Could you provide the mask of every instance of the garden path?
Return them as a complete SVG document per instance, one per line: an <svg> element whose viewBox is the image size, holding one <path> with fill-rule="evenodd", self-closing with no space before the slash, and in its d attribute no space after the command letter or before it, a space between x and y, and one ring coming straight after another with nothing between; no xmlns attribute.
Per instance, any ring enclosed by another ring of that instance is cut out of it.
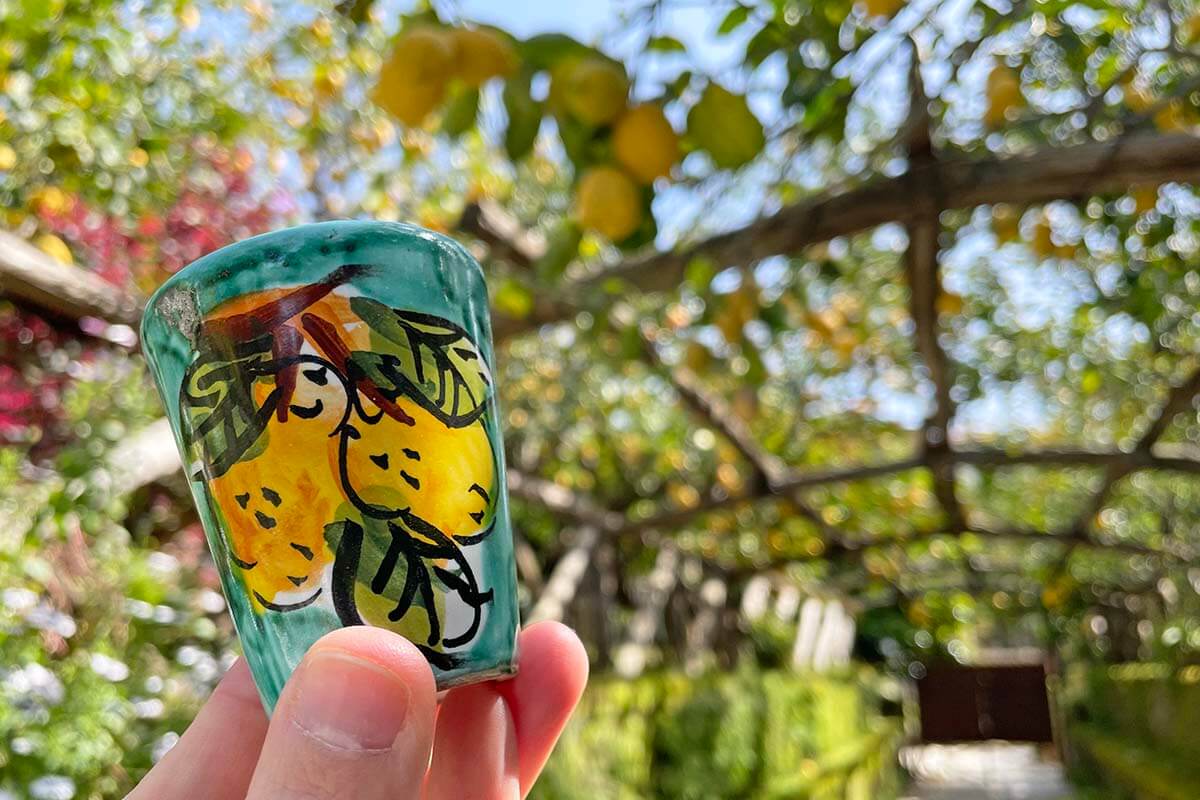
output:
<svg viewBox="0 0 1200 800"><path fill-rule="evenodd" d="M1070 800L1075 796L1064 776L1061 764L1054 760L1046 760L1036 746L997 742L969 745L945 746L932 745L907 748L901 753L901 761L913 777L913 783L902 800Z"/></svg>

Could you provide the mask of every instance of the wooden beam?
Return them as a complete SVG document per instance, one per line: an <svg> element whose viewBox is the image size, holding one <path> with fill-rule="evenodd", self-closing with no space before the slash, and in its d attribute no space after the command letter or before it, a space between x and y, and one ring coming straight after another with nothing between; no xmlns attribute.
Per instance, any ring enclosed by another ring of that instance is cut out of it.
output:
<svg viewBox="0 0 1200 800"><path fill-rule="evenodd" d="M1070 559L1076 548L1091 541L1094 537L1094 521L1107 504L1110 497L1119 482L1136 469L1136 463L1129 461L1117 461L1107 467L1100 487L1087 500L1068 532L1072 540L1052 571L1052 577L1056 578L1068 569ZM1200 388L1200 369L1196 369L1183 383L1170 389L1163 404L1155 411L1145 431L1138 440L1134 453L1144 458L1152 458L1151 453L1154 445L1165 432L1178 414L1194 409L1194 403Z"/></svg>
<svg viewBox="0 0 1200 800"><path fill-rule="evenodd" d="M92 316L111 323L125 324L136 328L141 316L141 300L122 291L93 273L58 261L15 235L0 230L0 293L33 305L54 315L76 320Z"/></svg>
<svg viewBox="0 0 1200 800"><path fill-rule="evenodd" d="M496 315L493 326L496 338L501 340L549 323L561 321L620 296L605 292L605 285L614 279L641 291L663 291L680 284L690 261L701 256L723 266L752 264L769 256L796 253L809 245L893 222L908 223L921 213L913 202L920 186L940 186L944 208L961 208L994 203L1030 205L1062 199L1077 200L1100 193L1122 191L1135 183L1200 182L1200 140L1186 134L1138 134L1110 141L1041 149L1026 155L944 159L893 178L878 178L856 187L811 198L754 221L749 225L668 251L634 257L594 272L591 276L564 284L557 294L538 297L530 314L522 319Z"/></svg>
<svg viewBox="0 0 1200 800"><path fill-rule="evenodd" d="M141 429L114 447L108 458L109 468L114 480L113 486L116 493L120 494L133 492L142 487L168 478L180 471L182 466L176 444L167 419L162 418Z"/></svg>

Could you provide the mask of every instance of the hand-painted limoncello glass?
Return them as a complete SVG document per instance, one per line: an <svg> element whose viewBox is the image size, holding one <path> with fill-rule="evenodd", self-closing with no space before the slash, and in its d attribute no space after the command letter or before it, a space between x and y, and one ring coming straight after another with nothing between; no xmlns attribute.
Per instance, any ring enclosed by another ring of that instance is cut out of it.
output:
<svg viewBox="0 0 1200 800"><path fill-rule="evenodd" d="M513 673L518 610L485 283L478 265L457 242L405 223L339 221L308 225L258 236L215 251L172 276L150 299L142 325L143 345L165 405L247 660L268 710L307 649L323 634L338 627L366 624L402 633L427 656L441 688Z"/></svg>

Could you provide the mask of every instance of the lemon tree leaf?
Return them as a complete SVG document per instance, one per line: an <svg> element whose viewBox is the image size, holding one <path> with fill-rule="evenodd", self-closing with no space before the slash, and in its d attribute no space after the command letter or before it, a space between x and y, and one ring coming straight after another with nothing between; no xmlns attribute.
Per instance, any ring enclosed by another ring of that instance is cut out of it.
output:
<svg viewBox="0 0 1200 800"><path fill-rule="evenodd" d="M750 11L749 7L740 5L734 7L725 17L720 24L717 31L718 35L725 35L731 33L743 24L748 20Z"/></svg>
<svg viewBox="0 0 1200 800"><path fill-rule="evenodd" d="M678 39L671 36L662 35L653 37L648 42L646 48L648 50L658 52L686 52L686 46Z"/></svg>
<svg viewBox="0 0 1200 800"><path fill-rule="evenodd" d="M570 36L559 33L546 33L534 36L518 44L518 49L524 62L535 69L547 69L566 58L582 58L596 52Z"/></svg>
<svg viewBox="0 0 1200 800"><path fill-rule="evenodd" d="M542 104L534 100L530 93L530 73L524 72L509 79L506 83L502 95L503 103L508 116L508 124L505 131L504 142L506 153L512 161L519 161L532 150L540 128L544 111Z"/></svg>
<svg viewBox="0 0 1200 800"><path fill-rule="evenodd" d="M482 354L465 330L445 319L419 312L393 309L369 298L356 297L351 299L351 308L372 329L372 351L357 351L350 356L352 366L386 394L409 397L449 427L461 427L472 423L483 413L492 385L492 377Z"/></svg>
<svg viewBox="0 0 1200 800"><path fill-rule="evenodd" d="M441 130L450 137L457 137L464 133L475 124L479 106L480 93L478 89L471 87L457 93L447 107L442 119Z"/></svg>

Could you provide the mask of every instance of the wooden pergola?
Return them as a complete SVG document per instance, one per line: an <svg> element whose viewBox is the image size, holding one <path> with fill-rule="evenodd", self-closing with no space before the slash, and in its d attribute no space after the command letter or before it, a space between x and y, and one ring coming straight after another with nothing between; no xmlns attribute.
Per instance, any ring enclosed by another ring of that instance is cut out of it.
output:
<svg viewBox="0 0 1200 800"><path fill-rule="evenodd" d="M520 318L497 312L492 323L497 344L573 319L580 312L602 313L615 295L601 289L615 282L638 292L670 291L680 283L691 260L702 257L721 267L748 267L769 256L798 254L810 245L895 222L906 227L909 243L904 262L916 351L934 389L933 409L923 424L914 454L900 460L822 470L800 469L784 464L755 441L748 427L689 370L661 361L654 327L642 327L645 361L669 380L681 401L700 422L727 439L754 475L741 491L731 492L714 485L695 506L636 517L601 505L592 498L511 468L507 477L511 494L557 514L568 526L565 549L544 581L527 546L517 557L528 586L540 591L527 619L561 618L602 545L633 537L660 554L628 635L631 646L643 647L651 641L682 558L670 534L715 511L787 498L792 512L813 523L824 545L811 559L859 559L873 545L894 545L942 535L1060 544L1059 571L1077 548L1095 548L1173 562L1191 562L1197 554L1181 541L1159 547L1102 537L1093 524L1117 483L1136 471L1157 470L1200 475L1200 459L1158 443L1175 416L1192 410L1200 385L1200 366L1180 385L1162 387L1161 402L1148 416L1132 447L1101 450L1056 448L1024 450L954 446L947 433L957 410L952 394L955 367L939 338L936 302L942 291L938 261L940 216L946 210L1001 203L1022 206L1124 191L1136 184L1200 181L1200 140L1189 135L1149 133L1132 124L1132 132L1106 140L1039 149L1017 156L942 157L931 145L924 93L916 90L907 126L908 170L896 177L871 179L791 205L739 228L665 252L653 252L603 266L536 299L530 313ZM966 466L991 469L1020 465L1101 468L1105 477L1066 527L1056 531L984 525L960 502L955 485L956 470ZM944 522L933 528L869 542L825 521L804 499L805 489L857 481L918 469L929 470ZM71 320L90 316L114 324L137 325L141 299L127 296L85 270L58 263L13 235L0 233L0 293ZM544 243L520 229L492 205L469 206L459 231L487 248L487 255L521 268L535 262ZM160 422L142 433L119 457L128 476L121 485L127 490L159 479L179 468L169 430ZM708 559L703 568L720 582L744 581L754 574L779 570L800 559L791 556L737 568Z"/></svg>

